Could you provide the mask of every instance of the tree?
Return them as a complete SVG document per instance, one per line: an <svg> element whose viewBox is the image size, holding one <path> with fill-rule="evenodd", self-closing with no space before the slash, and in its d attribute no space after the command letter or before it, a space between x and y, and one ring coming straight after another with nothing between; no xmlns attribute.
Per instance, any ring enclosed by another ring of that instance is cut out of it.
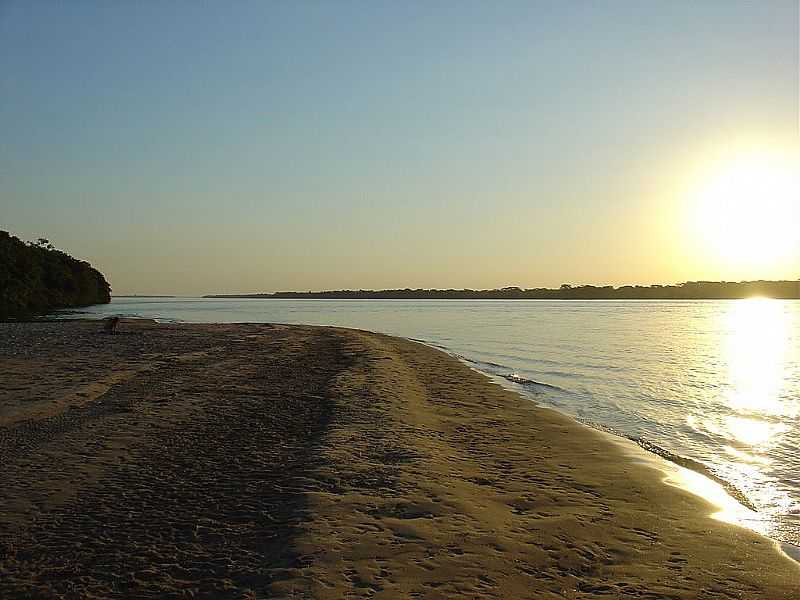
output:
<svg viewBox="0 0 800 600"><path fill-rule="evenodd" d="M5 231L0 231L0 317L49 311L55 309L110 302L110 287L104 276L87 262L78 260L55 248L48 239L42 238L26 243Z"/></svg>

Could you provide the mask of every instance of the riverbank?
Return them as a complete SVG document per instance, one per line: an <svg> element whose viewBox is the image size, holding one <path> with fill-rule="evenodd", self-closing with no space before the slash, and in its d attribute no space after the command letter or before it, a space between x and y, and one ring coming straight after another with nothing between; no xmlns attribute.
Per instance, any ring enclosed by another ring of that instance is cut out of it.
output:
<svg viewBox="0 0 800 600"><path fill-rule="evenodd" d="M608 437L508 392L443 353L403 339L343 329L270 325L160 325L150 322L124 322L117 336L102 335L98 322L0 323L0 550L0 596L28 595L50 597L376 597L595 598L599 597L684 598L793 598L800 569L762 536L709 518L713 508L689 493L663 484L661 471L633 460Z"/></svg>

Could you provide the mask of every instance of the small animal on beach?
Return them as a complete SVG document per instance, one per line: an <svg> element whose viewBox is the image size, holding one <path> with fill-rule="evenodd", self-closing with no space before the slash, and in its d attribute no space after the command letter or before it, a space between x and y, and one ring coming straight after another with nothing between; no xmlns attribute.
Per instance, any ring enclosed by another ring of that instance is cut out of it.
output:
<svg viewBox="0 0 800 600"><path fill-rule="evenodd" d="M120 317L114 316L108 318L104 320L105 324L104 325L104 331L107 333L112 335L116 333L116 330L121 320Z"/></svg>

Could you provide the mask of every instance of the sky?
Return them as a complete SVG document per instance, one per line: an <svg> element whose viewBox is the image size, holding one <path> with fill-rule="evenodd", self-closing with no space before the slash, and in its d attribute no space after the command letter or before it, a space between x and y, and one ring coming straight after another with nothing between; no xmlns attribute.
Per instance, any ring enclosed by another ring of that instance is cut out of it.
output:
<svg viewBox="0 0 800 600"><path fill-rule="evenodd" d="M702 279L800 278L800 235L793 224L799 167L798 1L741 2L737 0L452 2L38 2L0 0L0 227L26 240L42 237L103 271L116 293L185 294L355 288L553 286L563 284L650 284ZM762 202L766 187L782 197L774 206Z"/></svg>

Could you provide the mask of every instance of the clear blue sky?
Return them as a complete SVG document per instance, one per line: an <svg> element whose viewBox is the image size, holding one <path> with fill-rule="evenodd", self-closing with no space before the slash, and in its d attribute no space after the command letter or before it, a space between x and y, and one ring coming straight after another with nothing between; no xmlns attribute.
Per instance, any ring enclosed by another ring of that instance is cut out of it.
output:
<svg viewBox="0 0 800 600"><path fill-rule="evenodd" d="M324 288L537 286L579 283L669 282L695 278L769 276L798 277L800 257L784 260L779 270L757 273L725 268L692 255L692 241L683 238L681 201L687 175L728 149L756 145L793 150L798 148L798 1L738 1L474 2L0 2L0 227L27 239L42 236L104 270L117 293L194 293Z"/></svg>

